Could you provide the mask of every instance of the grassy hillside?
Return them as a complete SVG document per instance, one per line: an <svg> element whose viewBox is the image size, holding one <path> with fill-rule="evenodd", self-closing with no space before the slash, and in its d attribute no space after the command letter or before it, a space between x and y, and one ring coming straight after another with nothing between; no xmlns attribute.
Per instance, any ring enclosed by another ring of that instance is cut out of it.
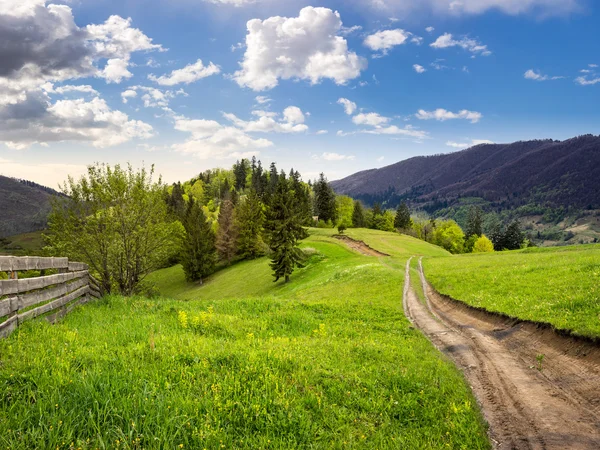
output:
<svg viewBox="0 0 600 450"><path fill-rule="evenodd" d="M7 243L0 242L0 255L11 255L15 256L30 255L41 255L44 244L41 230L33 232L17 235L6 238Z"/></svg>
<svg viewBox="0 0 600 450"><path fill-rule="evenodd" d="M600 244L548 249L532 249L510 252L464 255L445 258L428 258L423 262L427 278L438 291L472 305L526 320L550 323L556 328L584 336L600 338Z"/></svg>
<svg viewBox="0 0 600 450"><path fill-rule="evenodd" d="M490 448L475 401L458 371L405 319L402 310L403 263L410 251L433 256L441 251L420 241L365 231L355 232L369 242L379 241L394 258L363 257L330 237L331 231L315 230L303 246L314 250L306 267L293 274L291 284L273 283L266 259L242 263L219 272L203 286L185 283L180 267L163 270L152 276L165 297L155 299L110 297L75 311L56 327L40 322L27 323L8 339L0 342L0 447L17 448L85 448L246 448L250 449L335 448L395 449L400 448Z"/></svg>

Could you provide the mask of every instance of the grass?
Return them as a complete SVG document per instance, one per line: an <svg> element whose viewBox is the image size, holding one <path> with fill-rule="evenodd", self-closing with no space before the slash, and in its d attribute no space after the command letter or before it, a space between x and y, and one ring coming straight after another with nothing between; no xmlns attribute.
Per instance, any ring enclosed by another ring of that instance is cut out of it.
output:
<svg viewBox="0 0 600 450"><path fill-rule="evenodd" d="M306 267L293 274L291 284L273 283L266 259L241 263L218 273L202 286L184 282L181 267L163 270L151 277L165 297L155 299L110 297L77 309L54 327L39 320L26 323L7 339L0 342L0 448L188 448L309 449L489 448L485 426L469 389L459 372L402 316L403 257L381 258L361 256L330 237L332 231L315 230L303 247L314 249ZM439 249L389 234L389 250L406 256L416 245L423 254L439 254ZM367 239L384 241L383 235L356 232Z"/></svg>
<svg viewBox="0 0 600 450"><path fill-rule="evenodd" d="M525 320L548 323L557 329L571 332L577 335L600 339L600 245L583 245L570 247L529 249L521 251L465 255L446 258L428 258L423 261L427 278L438 291L471 305Z"/></svg>
<svg viewBox="0 0 600 450"><path fill-rule="evenodd" d="M0 246L0 255L16 256L29 255L37 255L41 254L44 244L42 235L43 231L37 231L18 235L7 238L11 243L5 246Z"/></svg>

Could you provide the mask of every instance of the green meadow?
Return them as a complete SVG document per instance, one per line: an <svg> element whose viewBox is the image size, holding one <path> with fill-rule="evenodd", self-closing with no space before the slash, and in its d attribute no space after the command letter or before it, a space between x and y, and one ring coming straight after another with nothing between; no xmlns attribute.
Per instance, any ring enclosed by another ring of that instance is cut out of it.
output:
<svg viewBox="0 0 600 450"><path fill-rule="evenodd" d="M423 262L426 278L441 293L471 305L517 318L551 324L554 328L582 336L600 338L600 245L583 245L569 247L529 249L519 251L462 255L445 258L425 258Z"/></svg>
<svg viewBox="0 0 600 450"><path fill-rule="evenodd" d="M149 278L161 294L152 298L109 297L79 308L53 327L44 321L26 323L7 339L0 341L0 448L21 449L41 448L200 449L306 449L490 448L486 428L475 401L460 373L403 317L402 294L405 261L412 255L441 256L446 252L421 241L389 233L352 229L350 234L392 257L367 257L348 249L343 243L332 238L332 230L311 230L311 237L302 244L309 258L305 267L294 272L290 284L273 283L267 258L239 263L218 272L201 285L186 283L180 266L158 271Z"/></svg>

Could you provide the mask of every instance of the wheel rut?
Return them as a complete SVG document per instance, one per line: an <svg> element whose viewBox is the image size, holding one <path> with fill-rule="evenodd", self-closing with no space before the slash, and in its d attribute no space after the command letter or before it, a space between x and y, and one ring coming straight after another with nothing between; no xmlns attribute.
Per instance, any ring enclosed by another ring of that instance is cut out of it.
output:
<svg viewBox="0 0 600 450"><path fill-rule="evenodd" d="M600 351L596 345L559 336L551 330L541 330L534 325L492 315L441 296L430 287L425 278L420 260L419 273L426 301L421 302L410 285L410 259L406 267L403 306L407 318L427 336L436 347L447 355L461 370L471 386L489 425L489 436L496 449L600 449L600 418L598 412L600 400ZM541 367L535 357L541 354L545 355Z"/></svg>

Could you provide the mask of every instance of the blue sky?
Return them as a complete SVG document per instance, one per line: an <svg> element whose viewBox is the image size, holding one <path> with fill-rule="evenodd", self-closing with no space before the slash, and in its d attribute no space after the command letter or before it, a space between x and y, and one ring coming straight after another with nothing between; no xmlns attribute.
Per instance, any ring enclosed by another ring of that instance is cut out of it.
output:
<svg viewBox="0 0 600 450"><path fill-rule="evenodd" d="M69 175L80 176L92 162L154 164L167 181L185 180L210 167L229 167L237 158L255 155L266 165L274 160L283 169L296 168L308 179L324 171L331 180L365 169L384 166L413 156L455 151L480 142L506 142L542 138L564 139L586 133L600 134L600 29L600 12L590 0L372 0L336 1L269 0L86 0L74 1L0 0L0 85L0 174L26 178L55 187Z"/></svg>

